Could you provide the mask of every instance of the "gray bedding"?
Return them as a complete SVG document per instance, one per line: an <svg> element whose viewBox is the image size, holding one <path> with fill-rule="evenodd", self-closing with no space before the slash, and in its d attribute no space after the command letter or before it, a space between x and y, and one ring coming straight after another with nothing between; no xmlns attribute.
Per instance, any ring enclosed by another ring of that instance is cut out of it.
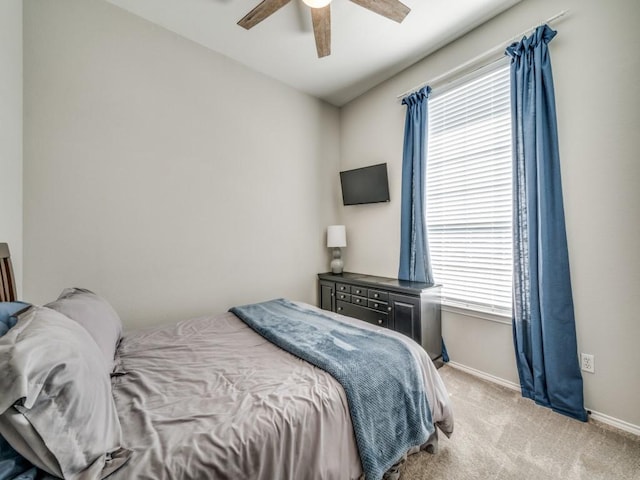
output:
<svg viewBox="0 0 640 480"><path fill-rule="evenodd" d="M359 479L362 472L345 394L340 384L327 373L269 343L230 312L220 315L183 321L176 325L126 334L121 342L116 360L118 374L113 379L113 393L123 432L123 445L133 451L128 463L108 478L130 479ZM395 332L384 330L387 334L402 340L421 363L433 421L446 435L452 431L453 423L448 396L440 378L426 353L411 340ZM336 319L374 330L381 329L353 319L334 314Z"/></svg>

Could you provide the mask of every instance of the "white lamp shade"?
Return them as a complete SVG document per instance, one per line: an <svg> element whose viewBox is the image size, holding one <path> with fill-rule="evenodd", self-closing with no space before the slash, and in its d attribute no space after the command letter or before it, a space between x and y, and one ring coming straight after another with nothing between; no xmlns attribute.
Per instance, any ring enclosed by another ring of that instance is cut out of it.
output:
<svg viewBox="0 0 640 480"><path fill-rule="evenodd" d="M333 0L303 0L303 2L307 5L312 8L321 8L326 6Z"/></svg>
<svg viewBox="0 0 640 480"><path fill-rule="evenodd" d="M334 225L328 226L327 233L327 247L346 247L346 229L344 225Z"/></svg>

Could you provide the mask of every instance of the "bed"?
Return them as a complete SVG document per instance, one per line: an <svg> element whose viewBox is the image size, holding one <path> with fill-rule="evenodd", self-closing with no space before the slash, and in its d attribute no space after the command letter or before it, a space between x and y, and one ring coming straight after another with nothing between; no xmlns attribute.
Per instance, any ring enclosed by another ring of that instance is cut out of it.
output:
<svg viewBox="0 0 640 480"><path fill-rule="evenodd" d="M11 381L0 379L0 431L6 447L0 458L0 479L7 448L20 454L13 473L21 469L29 478L41 478L178 479L364 479L362 450L354 427L352 406L342 385L330 374L269 341L237 311L179 321L175 324L122 334L120 319L106 300L85 289L65 289L58 299L44 306L28 306L13 314L13 324L0 339L0 365L18 372ZM365 338L379 334L401 346L415 362L433 427L425 440L404 450L386 470L385 477L392 477L405 454L437 447L438 429L448 435L453 431L452 410L446 390L427 353L407 336L297 302L288 302L295 308L332 317L318 322L339 322L331 329L356 329ZM64 384L34 392L29 384ZM71 372L57 380L62 363ZM35 340L39 354L33 355ZM22 345L23 336L32 341Z"/></svg>

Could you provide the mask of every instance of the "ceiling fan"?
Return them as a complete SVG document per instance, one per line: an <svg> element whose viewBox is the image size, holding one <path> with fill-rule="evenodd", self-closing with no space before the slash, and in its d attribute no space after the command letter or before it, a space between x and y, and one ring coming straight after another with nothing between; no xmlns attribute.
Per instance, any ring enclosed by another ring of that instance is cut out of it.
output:
<svg viewBox="0 0 640 480"><path fill-rule="evenodd" d="M311 8L312 21L318 57L320 58L330 55L331 51L330 0L303 0L303 2ZM395 21L401 23L410 11L408 7L398 0L349 0L354 3L385 17ZM262 21L290 2L292 0L263 0L237 23L248 30Z"/></svg>

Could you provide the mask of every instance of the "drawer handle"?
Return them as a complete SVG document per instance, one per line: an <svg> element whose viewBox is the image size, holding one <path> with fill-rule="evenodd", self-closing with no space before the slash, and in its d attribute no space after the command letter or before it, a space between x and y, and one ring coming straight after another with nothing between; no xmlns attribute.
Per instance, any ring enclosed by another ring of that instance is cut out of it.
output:
<svg viewBox="0 0 640 480"><path fill-rule="evenodd" d="M387 306L387 309L390 313L392 309L392 308L390 305L388 308Z"/></svg>
<svg viewBox="0 0 640 480"><path fill-rule="evenodd" d="M340 311L342 310L342 307L338 307L337 310Z"/></svg>
<svg viewBox="0 0 640 480"><path fill-rule="evenodd" d="M383 319L378 319L378 324L381 325L383 324Z"/></svg>
<svg viewBox="0 0 640 480"><path fill-rule="evenodd" d="M374 298L378 298L379 295L376 293L374 294Z"/></svg>
<svg viewBox="0 0 640 480"><path fill-rule="evenodd" d="M379 306L379 304L378 303L374 303L374 308L378 308Z"/></svg>

